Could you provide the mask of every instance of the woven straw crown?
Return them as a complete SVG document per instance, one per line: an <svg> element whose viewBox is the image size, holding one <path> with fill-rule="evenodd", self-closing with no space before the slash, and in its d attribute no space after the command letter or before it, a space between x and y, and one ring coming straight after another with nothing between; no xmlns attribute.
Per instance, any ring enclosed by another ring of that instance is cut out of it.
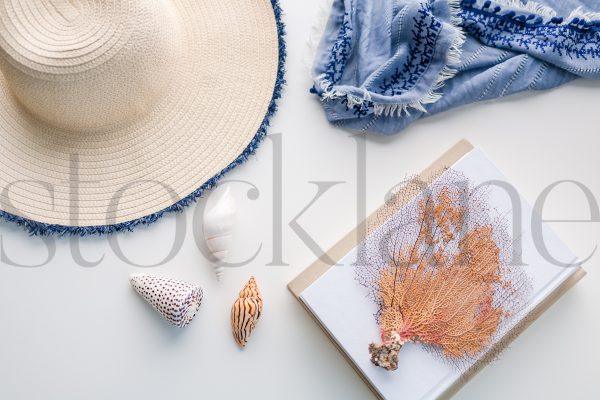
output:
<svg viewBox="0 0 600 400"><path fill-rule="evenodd" d="M10 89L20 102L32 115L53 126L75 131L91 131L128 124L137 117L146 113L168 89L171 78L170 72L177 61L178 45L182 42L180 29L172 3L151 1L102 1L77 7L69 2L15 1L8 0L6 6L11 5L10 18L0 26L0 45L6 54L2 61L2 71Z"/></svg>
<svg viewBox="0 0 600 400"><path fill-rule="evenodd" d="M0 210L6 215L31 222L68 227L104 227L127 223L160 213L208 186L250 152L264 133L266 118L280 83L281 65L278 8L274 0L86 0L0 0L0 180Z"/></svg>

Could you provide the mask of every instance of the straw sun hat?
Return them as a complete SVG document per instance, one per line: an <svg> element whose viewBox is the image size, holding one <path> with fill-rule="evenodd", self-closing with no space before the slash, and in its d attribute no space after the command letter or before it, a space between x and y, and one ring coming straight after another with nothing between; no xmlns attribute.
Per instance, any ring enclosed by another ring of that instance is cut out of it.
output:
<svg viewBox="0 0 600 400"><path fill-rule="evenodd" d="M255 149L264 136L283 82L284 42L279 7L276 0L0 0L0 217L20 224L34 234L67 233L82 234L115 232L154 222L166 212L179 210L216 184L223 174L243 162Z"/></svg>

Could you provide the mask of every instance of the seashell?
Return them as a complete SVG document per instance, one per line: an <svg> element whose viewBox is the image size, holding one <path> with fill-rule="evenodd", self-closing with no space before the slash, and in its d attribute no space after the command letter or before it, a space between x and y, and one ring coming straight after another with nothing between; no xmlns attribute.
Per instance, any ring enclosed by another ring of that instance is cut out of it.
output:
<svg viewBox="0 0 600 400"><path fill-rule="evenodd" d="M262 313L263 304L262 297L259 291L254 277L251 277L248 282L240 292L238 298L233 305L231 313L231 322L233 335L236 341L241 347L245 347L253 330Z"/></svg>
<svg viewBox="0 0 600 400"><path fill-rule="evenodd" d="M218 280L221 280L224 269L223 263L228 254L230 245L232 240L232 231L235 220L236 210L235 198L231 195L231 189L227 188L224 194L218 200L214 206L205 210L203 223L204 229L204 234L207 246L211 254L214 269Z"/></svg>
<svg viewBox="0 0 600 400"><path fill-rule="evenodd" d="M195 316L200 307L203 296L203 290L197 285L172 279L144 274L132 274L130 277L130 283L139 294L166 320L177 327L182 328L188 325Z"/></svg>

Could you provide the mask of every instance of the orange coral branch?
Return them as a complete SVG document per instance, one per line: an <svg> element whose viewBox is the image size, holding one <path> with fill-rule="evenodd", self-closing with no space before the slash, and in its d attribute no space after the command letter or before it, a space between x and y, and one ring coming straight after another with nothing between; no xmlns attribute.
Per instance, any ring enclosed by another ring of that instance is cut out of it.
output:
<svg viewBox="0 0 600 400"><path fill-rule="evenodd" d="M372 247L366 246L362 258L368 270L362 270L363 283L373 290L373 298L380 306L378 318L384 344L371 346L373 363L385 363L385 369L398 364L394 358L406 342L419 342L439 349L444 356L457 359L476 356L489 346L503 321L513 313L525 286L517 283L523 276L508 268L504 255L511 239L501 233L502 225L491 222L485 199L467 185L443 182L431 184L430 189L413 203L415 207L399 214L397 224ZM390 257L382 266L372 266L378 258L369 253L369 249L390 246L384 253Z"/></svg>

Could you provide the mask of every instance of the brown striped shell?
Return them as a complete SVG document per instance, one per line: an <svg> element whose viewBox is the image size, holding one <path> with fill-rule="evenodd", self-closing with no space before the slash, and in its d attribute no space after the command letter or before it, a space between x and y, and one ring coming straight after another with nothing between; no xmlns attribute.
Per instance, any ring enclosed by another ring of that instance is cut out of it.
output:
<svg viewBox="0 0 600 400"><path fill-rule="evenodd" d="M236 341L241 347L245 347L251 334L254 329L257 322L261 315L263 304L262 297L259 291L254 277L251 277L248 282L240 292L238 298L233 305L231 313L231 322L233 335Z"/></svg>

